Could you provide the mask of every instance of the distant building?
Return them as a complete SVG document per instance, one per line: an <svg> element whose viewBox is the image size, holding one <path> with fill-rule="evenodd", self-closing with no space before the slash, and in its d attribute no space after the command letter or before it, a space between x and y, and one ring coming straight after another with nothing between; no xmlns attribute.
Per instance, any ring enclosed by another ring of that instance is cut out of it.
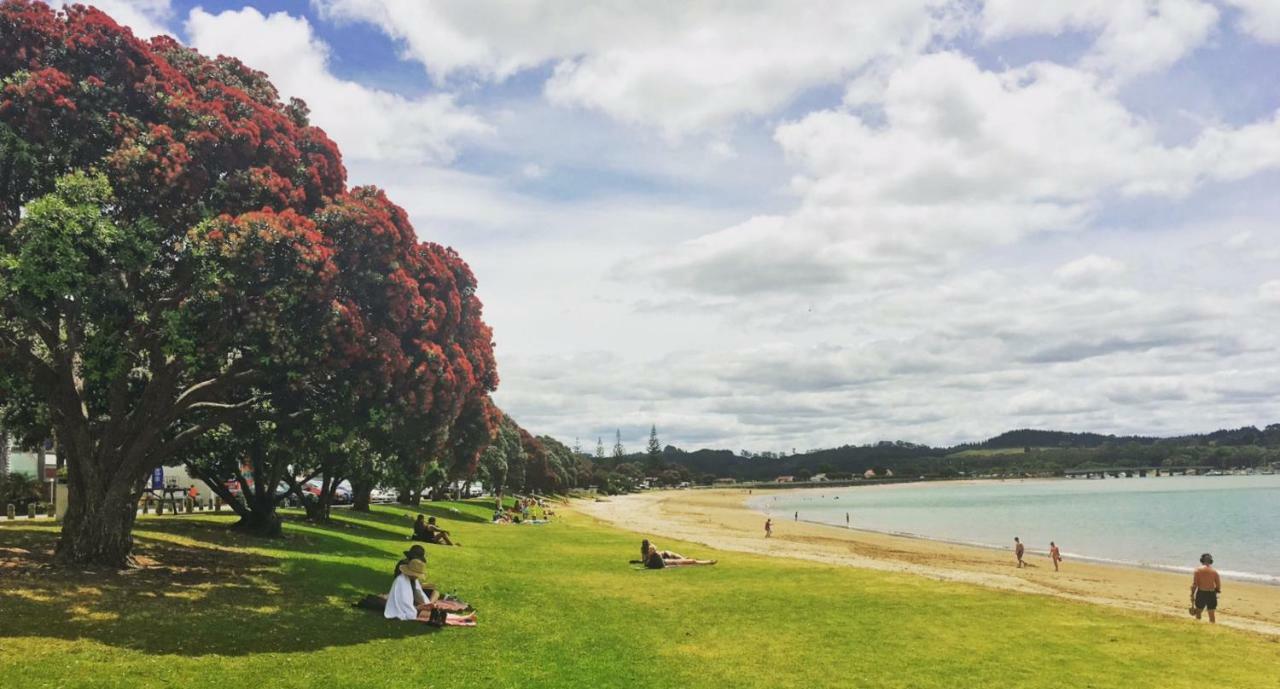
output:
<svg viewBox="0 0 1280 689"><path fill-rule="evenodd" d="M827 473L819 473L811 476L810 481L813 482L824 482L828 480Z"/></svg>
<svg viewBox="0 0 1280 689"><path fill-rule="evenodd" d="M876 474L873 469L869 469L864 472L864 478L869 479L876 478Z"/></svg>
<svg viewBox="0 0 1280 689"><path fill-rule="evenodd" d="M775 477L775 483L790 483L795 481L795 477L791 475L786 475L782 476Z"/></svg>
<svg viewBox="0 0 1280 689"><path fill-rule="evenodd" d="M736 479L730 478L717 478L714 480L714 484L719 485L727 485L736 483Z"/></svg>

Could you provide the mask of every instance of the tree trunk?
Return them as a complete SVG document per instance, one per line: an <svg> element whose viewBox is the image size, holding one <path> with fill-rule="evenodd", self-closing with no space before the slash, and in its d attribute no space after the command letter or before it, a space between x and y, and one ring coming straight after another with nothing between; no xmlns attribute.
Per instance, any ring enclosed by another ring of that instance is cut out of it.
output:
<svg viewBox="0 0 1280 689"><path fill-rule="evenodd" d="M329 521L332 502L338 486L342 480L337 478L330 479L327 475L323 480L317 500L305 502L308 521L320 523Z"/></svg>
<svg viewBox="0 0 1280 689"><path fill-rule="evenodd" d="M374 488L373 481L353 480L352 484L353 500L352 511L370 512L371 494Z"/></svg>
<svg viewBox="0 0 1280 689"><path fill-rule="evenodd" d="M282 521L276 510L276 502L272 495L265 500L253 498L247 508L233 528L255 535L267 537L277 537L282 535Z"/></svg>
<svg viewBox="0 0 1280 689"><path fill-rule="evenodd" d="M133 542L131 533L136 517L136 509L141 476L126 476L119 473L103 477L86 476L84 471L77 471L79 463L73 462L68 465L68 510L64 519L61 537L57 546L56 559L59 563L125 569L133 564L130 554Z"/></svg>

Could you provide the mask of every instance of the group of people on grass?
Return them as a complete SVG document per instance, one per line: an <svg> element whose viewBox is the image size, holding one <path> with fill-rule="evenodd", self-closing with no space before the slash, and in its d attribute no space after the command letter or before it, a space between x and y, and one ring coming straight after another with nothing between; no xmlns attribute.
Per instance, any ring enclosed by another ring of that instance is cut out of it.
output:
<svg viewBox="0 0 1280 689"><path fill-rule="evenodd" d="M413 528L412 540L434 544L452 546L461 544L453 541L449 532L439 527L435 516L425 519L425 515L419 514L416 519Z"/></svg>
<svg viewBox="0 0 1280 689"><path fill-rule="evenodd" d="M550 519L555 513L547 503L536 497L518 498L511 507L504 507L501 498L497 499L491 523L513 524L542 524L549 523ZM541 513L539 517L535 512L535 508Z"/></svg>

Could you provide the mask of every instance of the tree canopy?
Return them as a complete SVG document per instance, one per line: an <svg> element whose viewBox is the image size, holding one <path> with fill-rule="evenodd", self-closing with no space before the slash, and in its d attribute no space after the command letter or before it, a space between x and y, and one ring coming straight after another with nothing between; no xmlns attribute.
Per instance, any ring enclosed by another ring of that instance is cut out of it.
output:
<svg viewBox="0 0 1280 689"><path fill-rule="evenodd" d="M246 443L269 431L262 452L290 468L273 473L295 475L304 463L295 443L281 442L303 422L322 429L334 448L370 438L424 465L429 452L456 468L473 469L493 429L487 395L497 384L490 329L483 322L474 275L454 250L418 239L405 213L375 187L348 189L337 145L309 122L305 103L282 100L266 76L229 57L207 58L165 36L142 42L99 10L76 5L59 11L29 0L6 0L0 4L0 365L6 416L44 425L66 454L71 500L58 553L64 561L122 566L128 559L133 513L144 476L188 450L206 442Z"/></svg>

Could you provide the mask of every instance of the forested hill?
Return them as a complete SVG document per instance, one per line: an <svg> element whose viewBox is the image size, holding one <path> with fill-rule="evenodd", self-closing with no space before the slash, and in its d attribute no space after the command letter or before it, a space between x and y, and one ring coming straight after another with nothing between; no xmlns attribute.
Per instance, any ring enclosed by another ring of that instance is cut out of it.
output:
<svg viewBox="0 0 1280 689"><path fill-rule="evenodd" d="M883 476L888 470L899 476L950 476L992 474L1058 474L1067 469L1094 466L1212 466L1225 469L1267 466L1280 461L1280 424L1273 424L1261 429L1253 426L1166 438L1110 435L1030 429L1008 431L985 441L940 448L902 441L884 441L874 444L821 449L795 454L755 453L705 449L690 451L667 445L659 459L640 453L592 460L606 470L620 467L625 471L648 475L675 472L686 480L708 482L713 478L732 478L740 480L767 480L788 474L802 480L819 473L835 479L860 476L870 469Z"/></svg>

